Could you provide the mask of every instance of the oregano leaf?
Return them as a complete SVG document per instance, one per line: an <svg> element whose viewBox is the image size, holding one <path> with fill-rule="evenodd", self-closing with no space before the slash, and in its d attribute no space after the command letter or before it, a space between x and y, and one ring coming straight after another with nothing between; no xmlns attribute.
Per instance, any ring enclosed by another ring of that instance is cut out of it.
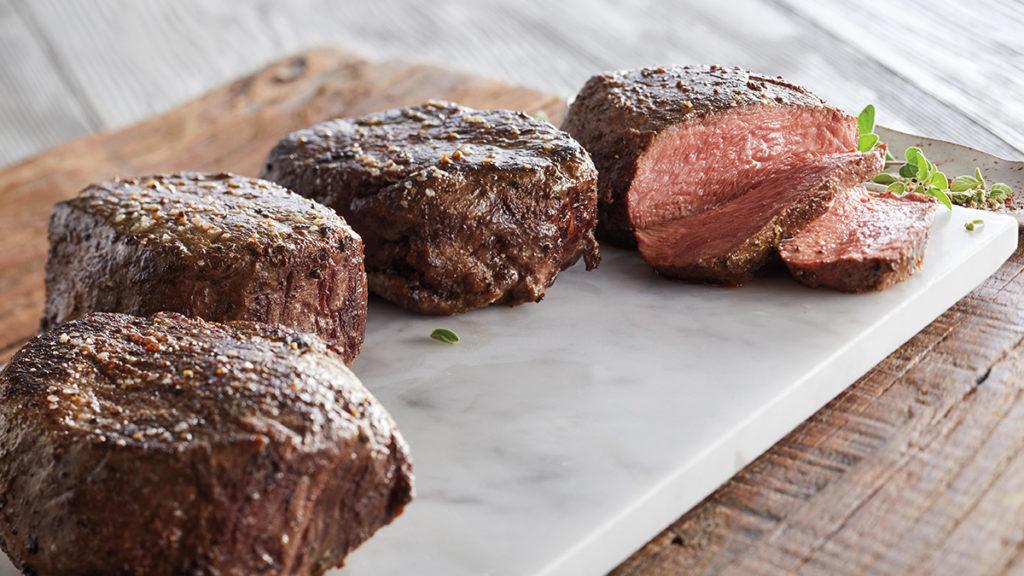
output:
<svg viewBox="0 0 1024 576"><path fill-rule="evenodd" d="M918 159L922 156L920 148L911 146L905 149L904 154L904 159L906 163L917 165L918 163Z"/></svg>
<svg viewBox="0 0 1024 576"><path fill-rule="evenodd" d="M1013 193L1012 188L1008 185L1004 183L996 183L992 185L991 190L994 192L998 190L1003 192L1008 195Z"/></svg>
<svg viewBox="0 0 1024 576"><path fill-rule="evenodd" d="M892 183L887 187L885 191L899 195L903 195L906 191L906 185L902 182L897 181Z"/></svg>
<svg viewBox="0 0 1024 576"><path fill-rule="evenodd" d="M955 178L950 185L951 190L955 192L962 192L975 189L980 185L980 182L971 176L963 175Z"/></svg>
<svg viewBox="0 0 1024 576"><path fill-rule="evenodd" d="M916 176L919 183L926 184L929 180L929 176L931 172L931 165L929 161L922 156L919 159Z"/></svg>
<svg viewBox="0 0 1024 576"><path fill-rule="evenodd" d="M869 104L859 113L857 120L859 134L862 135L870 134L874 132L875 120L875 108L873 104Z"/></svg>
<svg viewBox="0 0 1024 576"><path fill-rule="evenodd" d="M862 152L867 152L873 149L878 145L879 139L876 133L865 133L859 135L858 142L858 149Z"/></svg>
<svg viewBox="0 0 1024 576"><path fill-rule="evenodd" d="M927 190L927 194L932 196L939 200L940 204L941 203L948 208L946 209L952 210L952 203L949 197L944 191L937 188L933 186L929 186Z"/></svg>
<svg viewBox="0 0 1024 576"><path fill-rule="evenodd" d="M459 336L452 330L444 328L439 328L434 330L433 330L430 336L431 338L447 344L454 344L459 342L460 340Z"/></svg>

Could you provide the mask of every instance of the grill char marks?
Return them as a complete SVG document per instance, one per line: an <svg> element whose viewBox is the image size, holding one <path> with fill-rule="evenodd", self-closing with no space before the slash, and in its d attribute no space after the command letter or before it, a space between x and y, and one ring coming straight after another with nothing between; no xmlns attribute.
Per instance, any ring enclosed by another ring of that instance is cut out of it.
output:
<svg viewBox="0 0 1024 576"><path fill-rule="evenodd" d="M412 495L412 479L408 450L389 415L350 372L341 358L317 337L288 329L247 322L220 324L163 313L148 318L98 312L59 326L27 343L0 375L0 545L24 572L42 574L320 574L341 562L347 553L399 514Z"/></svg>
<svg viewBox="0 0 1024 576"><path fill-rule="evenodd" d="M248 320L282 324L318 334L340 348L349 362L360 352L365 327L367 286L362 260L362 240L333 211L269 182L226 174L181 173L141 178L120 179L89 186L76 197L55 206L49 228L50 251L46 276L47 298L42 325L43 330L93 310L147 315L160 311L171 311L212 320Z"/></svg>
<svg viewBox="0 0 1024 576"><path fill-rule="evenodd" d="M811 287L825 287L847 292L859 292L885 289L907 278L921 267L936 206L932 198L915 194L899 197L891 194L870 192L862 187L857 187L838 198L830 210L795 236L782 242L780 254L794 277Z"/></svg>
<svg viewBox="0 0 1024 576"><path fill-rule="evenodd" d="M744 192L759 178L761 167L781 158L845 152L855 150L856 122L801 87L783 81L737 69L714 66L676 66L607 73L591 77L573 103L563 127L589 151L599 172L599 236L618 245L636 246L636 227L661 224L661 220L689 214L693 210L704 210Z"/></svg>
<svg viewBox="0 0 1024 576"><path fill-rule="evenodd" d="M334 208L361 234L366 244L366 264L370 290L406 308L428 314L450 314L498 303L515 304L540 300L559 272L583 257L589 270L597 265L599 256L593 230L596 223L596 172L588 155L578 143L549 124L516 112L476 110L446 102L430 101L421 106L326 122L285 137L269 155L263 176Z"/></svg>

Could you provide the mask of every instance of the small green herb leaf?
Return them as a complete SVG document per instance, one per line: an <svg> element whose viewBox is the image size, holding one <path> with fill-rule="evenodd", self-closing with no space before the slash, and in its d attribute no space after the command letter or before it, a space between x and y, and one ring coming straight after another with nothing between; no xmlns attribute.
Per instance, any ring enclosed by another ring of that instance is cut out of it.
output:
<svg viewBox="0 0 1024 576"><path fill-rule="evenodd" d="M946 176L943 172L939 171L934 171L930 179L930 184L944 191L949 190L949 185L948 180Z"/></svg>
<svg viewBox="0 0 1024 576"><path fill-rule="evenodd" d="M439 328L432 331L430 338L449 344L454 344L459 342L460 340L459 336L452 330L444 328Z"/></svg>
<svg viewBox="0 0 1024 576"><path fill-rule="evenodd" d="M1013 191L1011 187L1004 183L996 183L992 185L991 190L990 197L1000 199L1004 199L1012 195Z"/></svg>
<svg viewBox="0 0 1024 576"><path fill-rule="evenodd" d="M934 186L930 186L926 191L926 194L935 197L936 199L950 210L952 210L952 203L950 199L946 193L942 190Z"/></svg>
<svg viewBox="0 0 1024 576"><path fill-rule="evenodd" d="M901 167L898 172L901 177L906 178L912 178L916 177L918 170L917 165L912 163L908 162Z"/></svg>
<svg viewBox="0 0 1024 576"><path fill-rule="evenodd" d="M918 159L922 157L923 155L919 147L912 147L905 148L904 155L904 159L908 164L912 164L916 166L918 163Z"/></svg>
<svg viewBox="0 0 1024 576"><path fill-rule="evenodd" d="M858 146L859 151L864 152L870 151L878 145L879 137L873 133L863 133L859 135Z"/></svg>
<svg viewBox="0 0 1024 576"><path fill-rule="evenodd" d="M873 178L873 182L880 184L887 185L897 181L895 177L889 174L885 173L880 173Z"/></svg>
<svg viewBox="0 0 1024 576"><path fill-rule="evenodd" d="M933 167L929 161L925 158L921 157L917 166L917 172L916 177L919 182L926 185L930 180L930 177Z"/></svg>
<svg viewBox="0 0 1024 576"><path fill-rule="evenodd" d="M903 195L906 191L906 185L902 182L897 181L888 185L885 192L890 192L899 195Z"/></svg>
<svg viewBox="0 0 1024 576"><path fill-rule="evenodd" d="M959 176L954 179L950 186L951 190L955 192L964 192L964 191L976 189L981 184L978 180L971 176L963 175L965 176Z"/></svg>
<svg viewBox="0 0 1024 576"><path fill-rule="evenodd" d="M976 219L965 223L965 228L969 231L973 231L978 228L984 225L984 221L981 219Z"/></svg>
<svg viewBox="0 0 1024 576"><path fill-rule="evenodd" d="M979 184L981 188L988 188L984 178L980 172L980 168L976 167L975 172L975 177L980 184Z"/></svg>
<svg viewBox="0 0 1024 576"><path fill-rule="evenodd" d="M885 161L895 161L896 159L887 149L885 157Z"/></svg>
<svg viewBox="0 0 1024 576"><path fill-rule="evenodd" d="M868 104L859 114L857 120L859 134L864 135L873 133L875 124L875 108L872 104Z"/></svg>

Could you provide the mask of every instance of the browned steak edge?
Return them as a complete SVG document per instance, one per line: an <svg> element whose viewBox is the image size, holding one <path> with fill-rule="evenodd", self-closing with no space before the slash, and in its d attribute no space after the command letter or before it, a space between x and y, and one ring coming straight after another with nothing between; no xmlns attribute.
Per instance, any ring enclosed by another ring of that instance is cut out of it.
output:
<svg viewBox="0 0 1024 576"><path fill-rule="evenodd" d="M672 66L603 73L591 77L571 104L562 128L580 142L589 153L600 175L598 185L598 237L621 247L636 248L636 239L628 214L627 201L628 191L636 173L638 160L658 133L681 122L697 121L712 114L743 106L791 106L829 108L822 100L805 89L776 77L764 76L739 69L714 66Z"/></svg>
<svg viewBox="0 0 1024 576"><path fill-rule="evenodd" d="M95 312L36 337L15 355L0 375L0 546L25 573L54 574L319 574L341 563L346 554L398 515L414 495L409 450L389 415L318 337L280 327L240 321L220 324L164 313L148 318ZM117 407L100 404L86 420L66 419L83 405L68 390L87 396L93 382L106 389L103 398L122 397ZM158 394L200 419L188 423L152 407L148 394Z"/></svg>

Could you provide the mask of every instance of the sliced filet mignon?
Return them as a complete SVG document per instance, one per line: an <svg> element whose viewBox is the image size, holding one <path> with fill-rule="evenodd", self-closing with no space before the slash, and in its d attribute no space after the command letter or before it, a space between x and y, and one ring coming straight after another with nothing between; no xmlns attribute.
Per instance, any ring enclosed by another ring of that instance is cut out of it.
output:
<svg viewBox="0 0 1024 576"><path fill-rule="evenodd" d="M931 197L914 194L902 196L872 192L858 186L838 197L830 210L791 238L784 240L780 248L780 254L793 276L803 283L813 287L825 287L848 292L858 292L885 289L905 279L921 267L936 206Z"/></svg>
<svg viewBox="0 0 1024 576"><path fill-rule="evenodd" d="M745 282L773 256L780 242L826 213L837 195L877 174L884 166L882 151L867 153L856 152L776 161L763 169L758 180L743 194L722 203L711 209L686 216L681 216L636 229L640 254L659 273L671 277L735 285Z"/></svg>
<svg viewBox="0 0 1024 576"><path fill-rule="evenodd" d="M95 312L36 337L17 353L0 376L0 546L26 574L148 574L295 575L318 574L341 563L347 553L395 518L412 497L413 476L407 447L387 412L346 367L342 359L314 335L250 322L219 324L167 313L146 318Z"/></svg>
<svg viewBox="0 0 1024 576"><path fill-rule="evenodd" d="M600 175L599 236L620 245L636 246L636 231L708 212L743 195L766 179L774 162L856 151L857 132L855 119L829 106L806 90L777 78L758 75L735 68L673 66L600 74L590 79L572 104L563 127L589 151Z"/></svg>
<svg viewBox="0 0 1024 576"><path fill-rule="evenodd" d="M363 341L368 290L362 260L363 247L360 239L334 211L269 182L227 174L180 173L109 181L87 187L76 197L55 205L49 227L50 254L46 269L46 303L42 325L43 330L91 311L119 312L140 315L171 311L212 320L250 320L285 325L317 334L340 348L349 363L359 353Z"/></svg>
<svg viewBox="0 0 1024 576"><path fill-rule="evenodd" d="M583 256L589 269L597 266L599 255L593 232L596 221L596 170L584 149L564 132L522 113L500 110L475 110L446 102L428 101L425 105L327 122L289 135L276 146L267 159L263 176L336 209L362 236L366 245L366 268L371 291L406 308L428 314L451 314L496 303L515 304L540 300L557 275Z"/></svg>

